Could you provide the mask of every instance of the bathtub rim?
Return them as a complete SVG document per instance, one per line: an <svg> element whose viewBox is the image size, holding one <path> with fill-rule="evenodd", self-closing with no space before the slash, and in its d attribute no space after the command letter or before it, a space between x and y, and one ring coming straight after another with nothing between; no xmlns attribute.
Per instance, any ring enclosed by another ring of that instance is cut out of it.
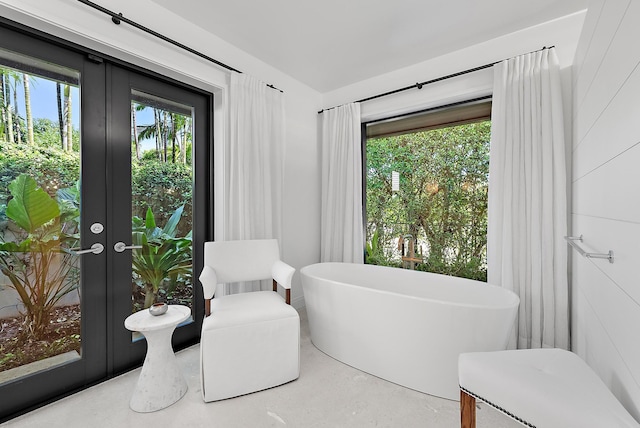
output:
<svg viewBox="0 0 640 428"><path fill-rule="evenodd" d="M396 268L388 266L371 265L363 263L335 262L320 262L305 266L300 269L300 274L304 290L304 276L351 288L366 289L378 293L436 304L477 309L494 310L505 310L519 307L520 300L516 293L510 290L500 286L476 280L431 272L417 271L409 271L429 274L432 276L443 276L462 280L473 283L477 286L488 286L496 290L500 290L500 293L508 295L511 300L502 305L497 305L494 301L489 304L468 302L460 302L453 299L448 300L429 297L416 296L382 289L375 289L323 277L317 275L309 274L309 270L320 265L351 265L370 266L378 268L404 270L401 268Z"/></svg>

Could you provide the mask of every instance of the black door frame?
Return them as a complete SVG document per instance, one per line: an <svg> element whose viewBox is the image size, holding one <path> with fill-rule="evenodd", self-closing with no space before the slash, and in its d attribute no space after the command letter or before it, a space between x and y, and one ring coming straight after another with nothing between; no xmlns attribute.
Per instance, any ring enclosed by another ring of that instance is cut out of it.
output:
<svg viewBox="0 0 640 428"><path fill-rule="evenodd" d="M130 241L131 216L119 224L114 220L112 204L117 203L105 178L112 174L103 160L101 166L83 164L97 158L110 159L110 142L117 134L114 127L105 122L105 110L84 108L82 112L83 179L102 191L90 191L86 185L82 189L83 205L103 214L93 214L89 221L84 208L81 235L83 249L97 241L105 245L106 257L82 257L83 285L89 272L100 280L83 289L81 300L83 310L81 319L83 358L75 362L19 379L0 388L0 423L31 410L141 365L146 348L145 340L131 343L131 334L127 331L128 342L126 348L122 337L123 321L129 313L124 314L122 298L112 298L118 278L112 274L127 258L130 270L131 261L130 253L118 262L113 255L114 230L128 228ZM0 17L0 47L69 67L81 72L81 103L86 107L89 99L109 109L113 107L112 94L105 90L110 64L129 72L137 79L154 79L162 85L191 93L201 98L202 103L198 109L198 121L201 126L196 132L196 143L193 149L194 166L193 211L193 286L194 292L193 323L176 329L172 343L177 350L198 342L201 322L204 316L202 291L197 282L197 273L201 270L203 262L202 248L204 241L213 239L213 94L142 68ZM107 227L107 232L96 236L88 228L96 221L103 224L116 223ZM122 180L128 179L125 189L130 187L130 172L116 178L113 187L123 186ZM130 278L128 278L127 307L130 312ZM129 151L130 128L128 124L126 140ZM102 80L102 85L92 84Z"/></svg>
<svg viewBox="0 0 640 428"><path fill-rule="evenodd" d="M197 342L204 313L202 288L198 286L197 277L203 266L203 253L196 248L202 248L207 236L207 215L208 161L210 154L207 121L208 99L201 95L161 80L112 64L107 64L107 79L110 83L109 115L111 119L107 127L107 157L111 163L107 170L112 172L112 177L108 182L108 221L111 226L107 232L109 244L119 241L128 243L131 238L131 204L129 199L118 197L119 190L131 188L131 169L129 161L131 157L131 120L130 111L132 89L194 107L194 145L192 155L194 161L193 212L193 276L192 280L194 293L193 316L194 322L181 326L173 333L173 347L184 347ZM131 342L131 333L123 327L124 319L131 314L131 286L130 269L132 256L130 251L118 254L111 251L107 254L108 272L111 276L107 283L113 288L111 306L109 313L112 321L107 324L113 331L113 344L110 361L110 371L117 373L138 365L145 354L146 346L144 341Z"/></svg>
<svg viewBox="0 0 640 428"><path fill-rule="evenodd" d="M104 258L91 254L81 256L81 284L87 284L89 280L86 273L91 272L96 276L92 281L92 286L83 288L80 298L82 311L81 322L82 358L58 367L20 378L9 382L0 389L3 398L0 402L0 421L18 412L38 406L57 396L63 396L77 389L77 385L89 384L105 377L107 372L106 343L106 305L92 305L88 302L105 301L106 277ZM104 81L104 67L89 61L81 54L27 35L5 26L0 26L0 46L12 51L68 67L80 72L82 81ZM104 127L89 127L81 126L82 139L93 144L87 144L87 151L82 154L88 158L105 156L101 151L104 146ZM96 211L105 212L105 201L100 192L92 192L82 189L82 202ZM105 168L98 166L87 170L87 180L91 180L96 189L104 189ZM81 102L92 98L99 103L104 101L104 92L89 84L86 89L81 82ZM91 233L87 224L81 222L82 245L98 242L104 244L102 238ZM83 120L100 121L96 111L88 111ZM105 220L96 215L96 222Z"/></svg>

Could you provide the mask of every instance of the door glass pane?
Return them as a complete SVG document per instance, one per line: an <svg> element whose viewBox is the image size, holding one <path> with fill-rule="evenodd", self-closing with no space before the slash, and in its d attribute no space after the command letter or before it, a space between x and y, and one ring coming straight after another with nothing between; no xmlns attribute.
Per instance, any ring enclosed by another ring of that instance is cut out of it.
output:
<svg viewBox="0 0 640 428"><path fill-rule="evenodd" d="M80 101L79 72L0 49L0 342L0 385L41 370L79 359L81 352L81 316L80 257L71 251L80 243L80 146L79 111Z"/></svg>
<svg viewBox="0 0 640 428"><path fill-rule="evenodd" d="M192 142L193 108L148 94L133 90L131 107L132 139L132 244L141 247L133 249L132 284L132 312L144 309L157 302L186 305L192 308L194 297L192 283L192 191L193 185Z"/></svg>

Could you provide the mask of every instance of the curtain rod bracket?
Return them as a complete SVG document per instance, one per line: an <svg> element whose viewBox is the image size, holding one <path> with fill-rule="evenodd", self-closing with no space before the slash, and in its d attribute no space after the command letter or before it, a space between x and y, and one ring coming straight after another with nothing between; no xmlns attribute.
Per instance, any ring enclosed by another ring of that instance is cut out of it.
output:
<svg viewBox="0 0 640 428"><path fill-rule="evenodd" d="M114 24L119 25L120 25L121 21L120 19L114 15L111 19ZM118 15L119 17L123 17L123 15L122 13L118 13Z"/></svg>
<svg viewBox="0 0 640 428"><path fill-rule="evenodd" d="M284 92L280 89L271 84L266 84L267 87L271 88L280 92L282 93Z"/></svg>

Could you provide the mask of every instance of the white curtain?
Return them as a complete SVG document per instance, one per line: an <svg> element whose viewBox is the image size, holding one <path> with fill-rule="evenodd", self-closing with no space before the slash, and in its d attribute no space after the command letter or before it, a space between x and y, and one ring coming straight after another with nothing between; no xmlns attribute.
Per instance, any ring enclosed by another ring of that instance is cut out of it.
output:
<svg viewBox="0 0 640 428"><path fill-rule="evenodd" d="M280 91L267 87L266 83L246 74L232 73L229 97L230 115L229 113L230 126L228 144L225 151L228 186L225 190L225 240L277 238L281 243L282 233L282 214L285 144L283 95ZM238 286L238 291L258 288L256 284L250 285Z"/></svg>
<svg viewBox="0 0 640 428"><path fill-rule="evenodd" d="M567 230L567 207L565 147L562 99L558 61L554 49L546 49L498 63L494 67L494 77L489 184L488 233L488 281L514 291L520 298L518 317L509 343L510 348L569 347L569 316L567 262L567 246L564 240Z"/></svg>
<svg viewBox="0 0 640 428"><path fill-rule="evenodd" d="M362 170L360 104L353 103L324 111L322 118L322 197L321 220L321 262L344 262L363 263L364 255L362 196Z"/></svg>

